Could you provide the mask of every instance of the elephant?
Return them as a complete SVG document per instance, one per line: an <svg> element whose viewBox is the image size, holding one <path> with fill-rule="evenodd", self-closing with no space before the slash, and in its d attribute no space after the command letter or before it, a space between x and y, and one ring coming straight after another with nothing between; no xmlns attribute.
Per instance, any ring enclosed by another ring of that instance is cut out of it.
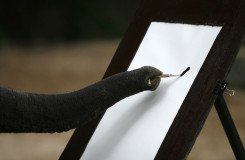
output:
<svg viewBox="0 0 245 160"><path fill-rule="evenodd" d="M19 91L3 87L0 87L0 133L50 133L67 131L74 128L80 127L105 112L107 108L112 106L119 101L125 98L144 91L155 91L160 82L160 78L155 78L163 73L159 70L150 66L146 66L141 68L116 74L84 88L70 93L58 94L38 94ZM148 83L149 78L152 83Z"/></svg>

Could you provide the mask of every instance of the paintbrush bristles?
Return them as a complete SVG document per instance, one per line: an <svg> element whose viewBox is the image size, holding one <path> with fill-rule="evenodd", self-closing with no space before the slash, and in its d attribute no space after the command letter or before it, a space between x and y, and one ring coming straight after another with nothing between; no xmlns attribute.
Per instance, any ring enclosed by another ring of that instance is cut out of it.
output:
<svg viewBox="0 0 245 160"><path fill-rule="evenodd" d="M190 70L190 67L189 67L181 73L180 76L183 76L186 72Z"/></svg>

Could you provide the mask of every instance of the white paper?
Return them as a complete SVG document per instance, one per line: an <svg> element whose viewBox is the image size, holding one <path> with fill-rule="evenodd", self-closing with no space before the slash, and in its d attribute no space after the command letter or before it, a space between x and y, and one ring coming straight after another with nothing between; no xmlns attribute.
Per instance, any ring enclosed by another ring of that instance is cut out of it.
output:
<svg viewBox="0 0 245 160"><path fill-rule="evenodd" d="M196 25L178 24L163 23L157 22L152 22L143 40L129 69L130 70L146 66L153 66L163 71L164 73L179 74L188 67L191 69L182 77L178 78L163 78L158 89L154 92L148 91L132 96L121 101L108 110L102 119L90 141L81 159L82 160L153 160L171 125L189 90L209 52L215 39L220 31L221 27L216 27Z"/></svg>

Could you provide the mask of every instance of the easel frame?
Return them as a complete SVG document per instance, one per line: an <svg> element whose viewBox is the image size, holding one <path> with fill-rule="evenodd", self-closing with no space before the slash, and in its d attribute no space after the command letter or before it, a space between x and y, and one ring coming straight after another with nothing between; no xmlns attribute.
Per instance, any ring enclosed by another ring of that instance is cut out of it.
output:
<svg viewBox="0 0 245 160"><path fill-rule="evenodd" d="M218 95L218 96L215 102L215 107L221 121L223 127L226 133L228 139L232 148L234 154L237 160L241 160L245 159L245 152L244 147L241 140L236 128L229 111L225 101L223 95Z"/></svg>
<svg viewBox="0 0 245 160"><path fill-rule="evenodd" d="M137 50L149 26L152 21L163 22L218 26L223 26L194 82L181 107L164 140L156 155L155 159L185 159L188 155L209 113L209 112L217 97L213 92L218 80L223 80L225 79L238 52L245 32L245 0L205 0L207 1L199 0L150 0L152 1L143 0L134 18L118 48L104 76L104 78L112 75L116 73L126 71L134 57ZM98 124L103 115L85 125L80 128L76 129L60 158L61 159L79 159L84 151Z"/></svg>

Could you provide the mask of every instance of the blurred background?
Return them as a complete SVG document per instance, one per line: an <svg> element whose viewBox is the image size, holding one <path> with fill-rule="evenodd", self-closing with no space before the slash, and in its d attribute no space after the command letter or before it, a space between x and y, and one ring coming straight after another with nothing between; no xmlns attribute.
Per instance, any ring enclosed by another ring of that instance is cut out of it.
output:
<svg viewBox="0 0 245 160"><path fill-rule="evenodd" d="M24 91L40 93L61 93L73 91L81 88L100 80L105 72L115 51L131 20L139 4L140 0L131 1L129 0L101 0L85 1L73 0L49 1L41 0L34 1L26 0L22 1L12 0L0 2L0 86L12 88ZM18 159L33 160L58 159L74 130L68 132L51 134L0 134L0 160L13 160ZM188 158L191 160L228 160L235 159L232 151L215 109L213 108ZM227 80L229 84L228 88L237 90L234 97L225 96L230 110L244 144L245 141L245 101L245 42L241 48Z"/></svg>

